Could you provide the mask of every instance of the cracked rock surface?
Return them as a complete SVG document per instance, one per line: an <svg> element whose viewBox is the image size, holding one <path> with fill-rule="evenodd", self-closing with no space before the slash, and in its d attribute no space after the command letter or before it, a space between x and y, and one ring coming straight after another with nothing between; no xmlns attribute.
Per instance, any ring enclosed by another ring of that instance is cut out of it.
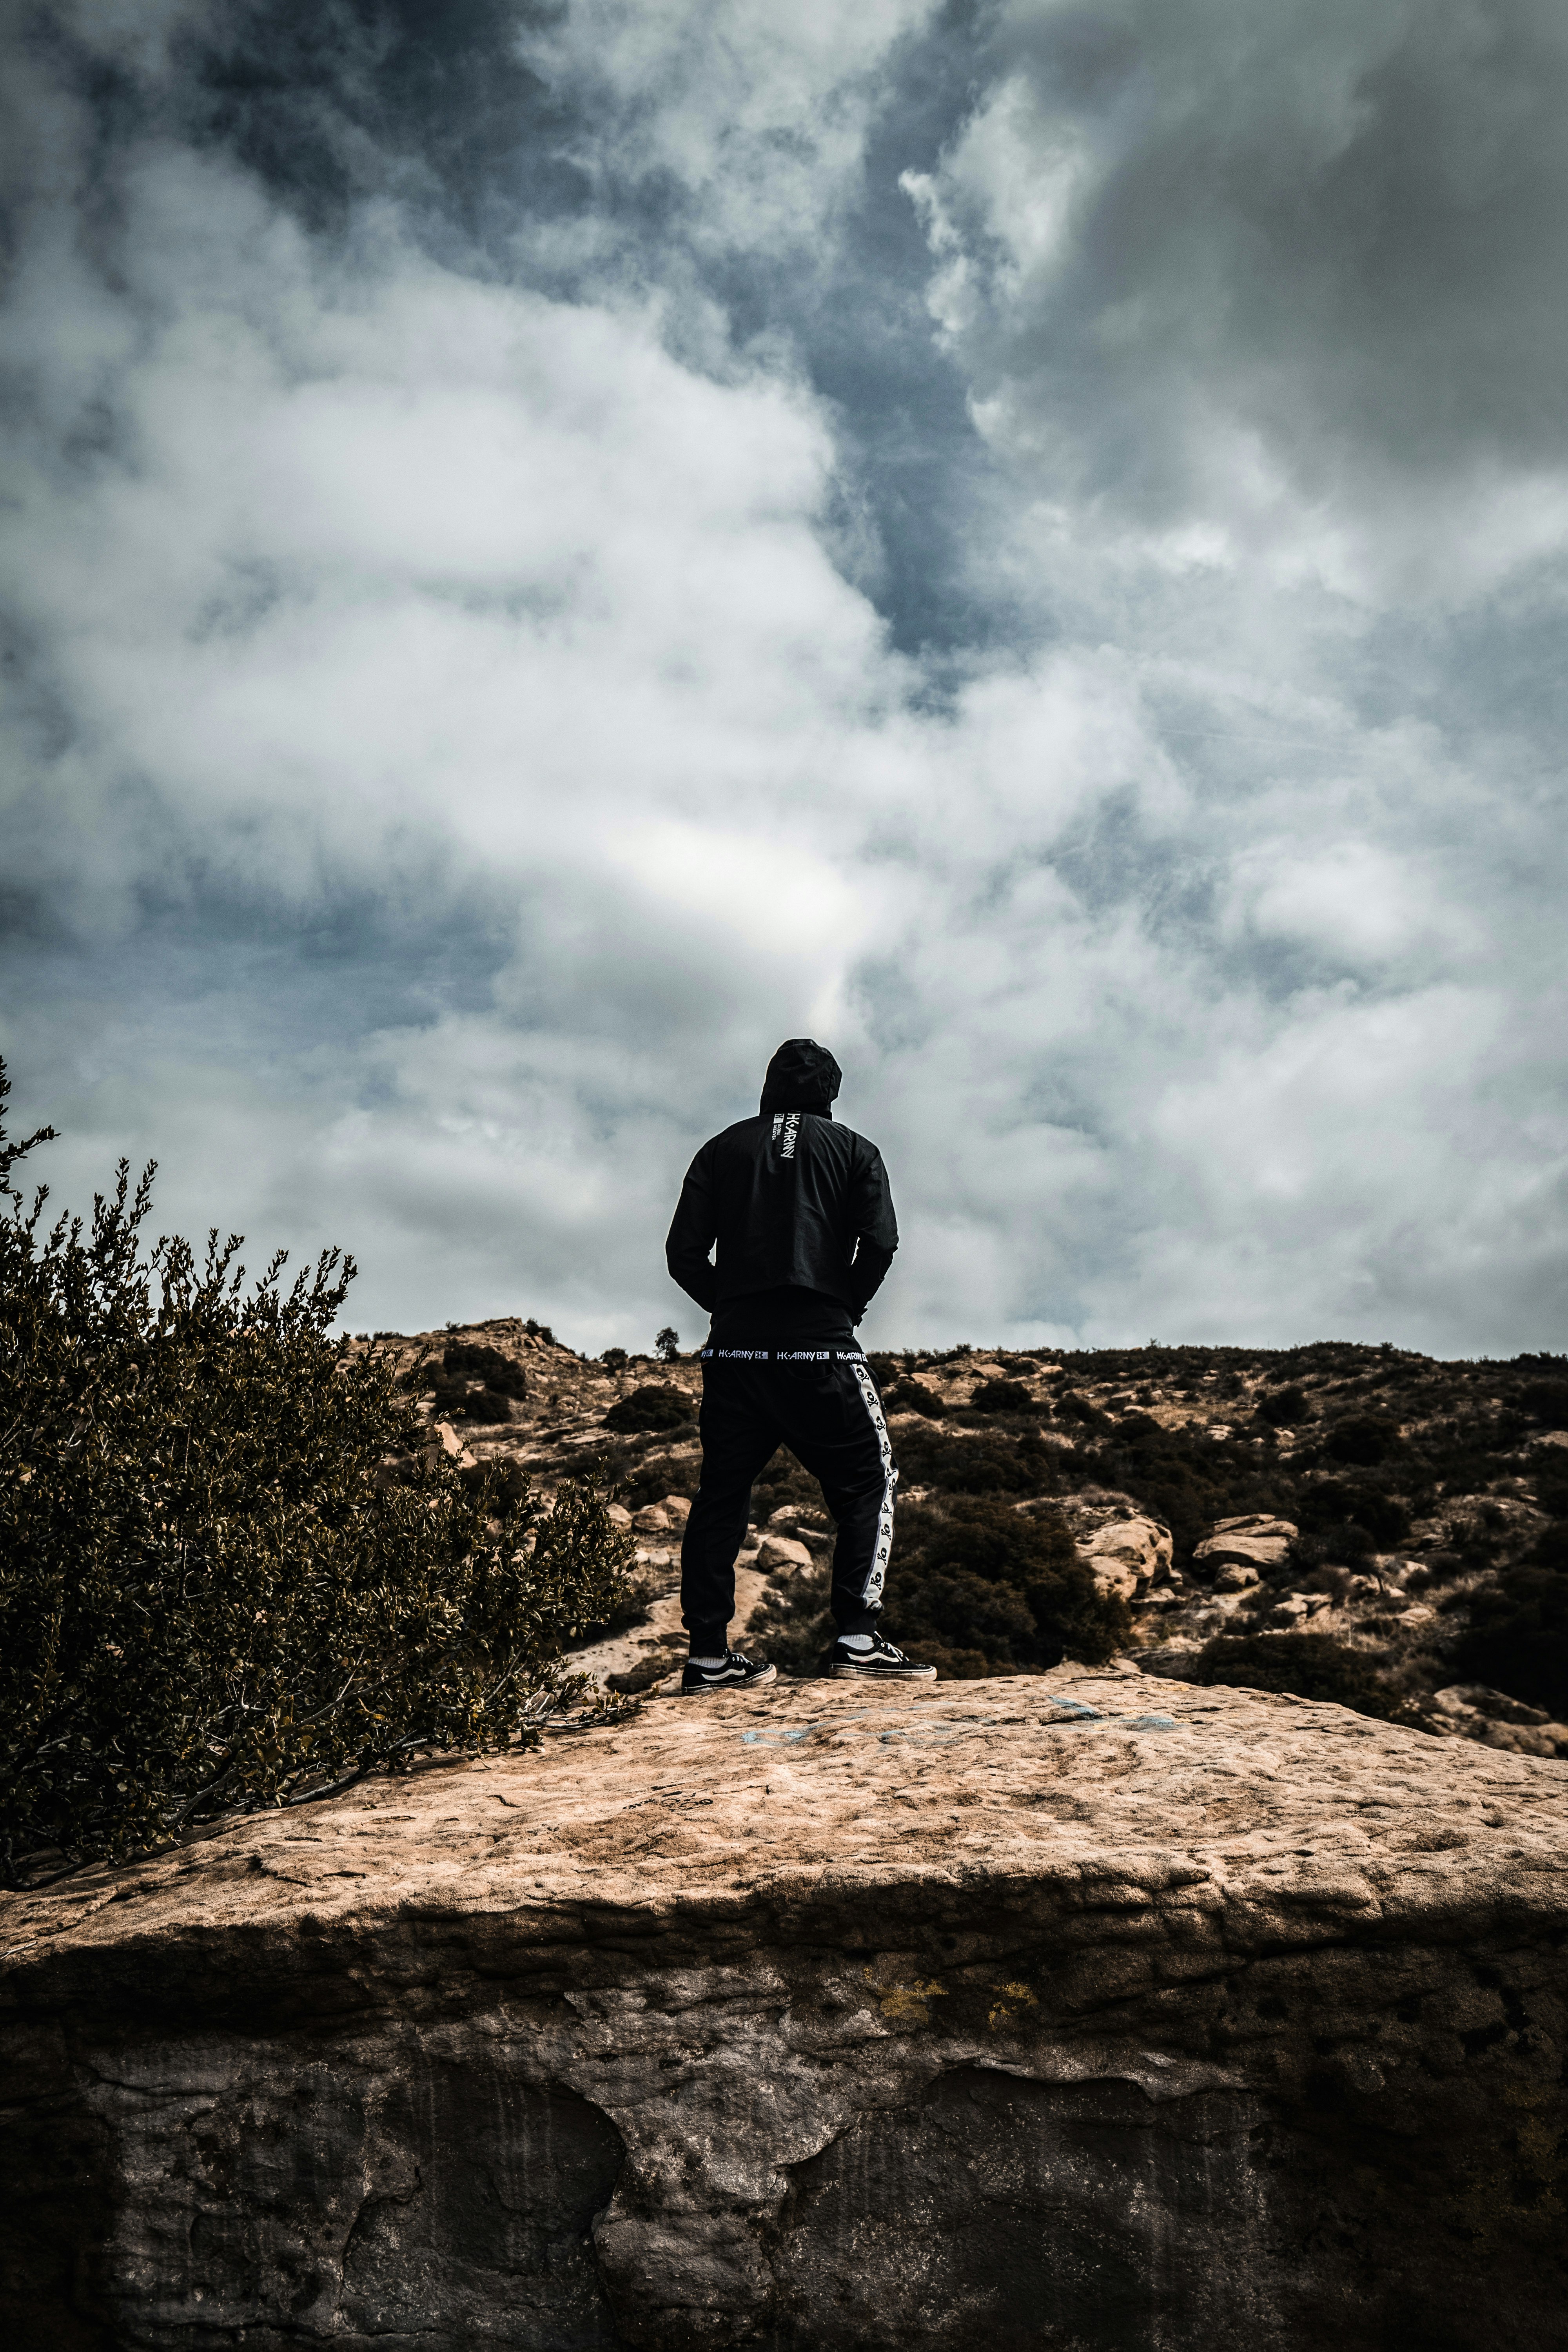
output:
<svg viewBox="0 0 1568 2352"><path fill-rule="evenodd" d="M517 2347L758 2346L791 2352L1031 2347L1155 2352L1563 2345L1564 1990L1568 1983L1568 1764L1408 1732L1338 1708L1115 1671L878 1690L823 1682L649 1705L627 1725L554 1738L541 1756L436 1766L293 1812L240 1821L162 1858L4 1899L2 2269L13 2345L57 2347Z"/></svg>

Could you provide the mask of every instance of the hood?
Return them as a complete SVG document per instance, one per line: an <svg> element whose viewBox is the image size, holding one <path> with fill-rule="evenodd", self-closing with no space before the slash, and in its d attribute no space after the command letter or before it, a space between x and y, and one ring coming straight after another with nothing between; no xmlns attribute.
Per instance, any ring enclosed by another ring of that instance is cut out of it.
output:
<svg viewBox="0 0 1568 2352"><path fill-rule="evenodd" d="M768 1066L760 1104L762 1113L795 1109L831 1118L831 1104L842 1087L842 1072L830 1052L809 1038L787 1040L775 1053Z"/></svg>

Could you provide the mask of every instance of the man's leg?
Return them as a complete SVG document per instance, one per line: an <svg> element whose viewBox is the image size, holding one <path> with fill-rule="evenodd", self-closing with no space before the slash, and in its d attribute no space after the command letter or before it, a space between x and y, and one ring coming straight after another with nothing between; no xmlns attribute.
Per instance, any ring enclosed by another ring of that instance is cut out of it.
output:
<svg viewBox="0 0 1568 2352"><path fill-rule="evenodd" d="M818 1479L837 1528L829 1604L840 1635L870 1633L879 1612L892 1540L894 1496L898 1474L880 1402L870 1371L863 1363L837 1361L822 1364L774 1367L786 1439L809 1474Z"/></svg>
<svg viewBox="0 0 1568 2352"><path fill-rule="evenodd" d="M776 1449L781 1436L759 1375L765 1368L724 1361L704 1365L700 1427L702 1447L702 1475L682 1540L681 1616L689 1634L691 1655L721 1657L726 1653L728 1627L734 1610L734 1561L746 1530L752 1482Z"/></svg>

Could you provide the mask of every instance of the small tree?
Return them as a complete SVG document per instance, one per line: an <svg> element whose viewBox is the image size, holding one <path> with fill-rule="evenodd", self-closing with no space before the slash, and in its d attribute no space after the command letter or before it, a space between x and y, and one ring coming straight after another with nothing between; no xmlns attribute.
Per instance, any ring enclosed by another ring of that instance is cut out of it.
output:
<svg viewBox="0 0 1568 2352"><path fill-rule="evenodd" d="M668 1363L678 1360L679 1352L679 1335L673 1327L666 1326L656 1335L656 1349L660 1360Z"/></svg>
<svg viewBox="0 0 1568 2352"><path fill-rule="evenodd" d="M11 1181L16 1163L53 1130L11 1144L0 1129L0 1868L12 1878L26 1856L50 1847L73 1859L144 1849L222 1811L293 1801L426 1751L537 1745L541 1719L590 1687L560 1668L563 1643L624 1604L633 1546L608 1520L605 1496L593 1482L565 1485L548 1511L531 1494L466 1483L426 1435L388 1359L331 1336L355 1267L335 1251L284 1288L281 1254L248 1289L235 1261L240 1240L211 1234L201 1263L183 1239L143 1243L153 1169L132 1191L124 1160L111 1199L97 1198L89 1233L78 1219L43 1227L44 1190L28 1207Z"/></svg>

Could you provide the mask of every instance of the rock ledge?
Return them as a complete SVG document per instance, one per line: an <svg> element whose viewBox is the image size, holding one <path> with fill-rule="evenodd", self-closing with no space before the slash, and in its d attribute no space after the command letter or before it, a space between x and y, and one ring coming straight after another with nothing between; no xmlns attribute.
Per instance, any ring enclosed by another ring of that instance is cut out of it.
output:
<svg viewBox="0 0 1568 2352"><path fill-rule="evenodd" d="M55 2347L508 2347L766 2346L783 2352L1021 2346L1236 2352L1560 2347L1565 2279L1560 2210L1568 1898L1568 1766L1399 1730L1331 1706L1152 1679L1130 1670L942 1685L924 1695L812 1683L694 1702L654 1701L627 1727L556 1739L542 1757L435 1767L320 1807L238 1823L158 1861L5 1900L3 2262L15 2342Z"/></svg>

